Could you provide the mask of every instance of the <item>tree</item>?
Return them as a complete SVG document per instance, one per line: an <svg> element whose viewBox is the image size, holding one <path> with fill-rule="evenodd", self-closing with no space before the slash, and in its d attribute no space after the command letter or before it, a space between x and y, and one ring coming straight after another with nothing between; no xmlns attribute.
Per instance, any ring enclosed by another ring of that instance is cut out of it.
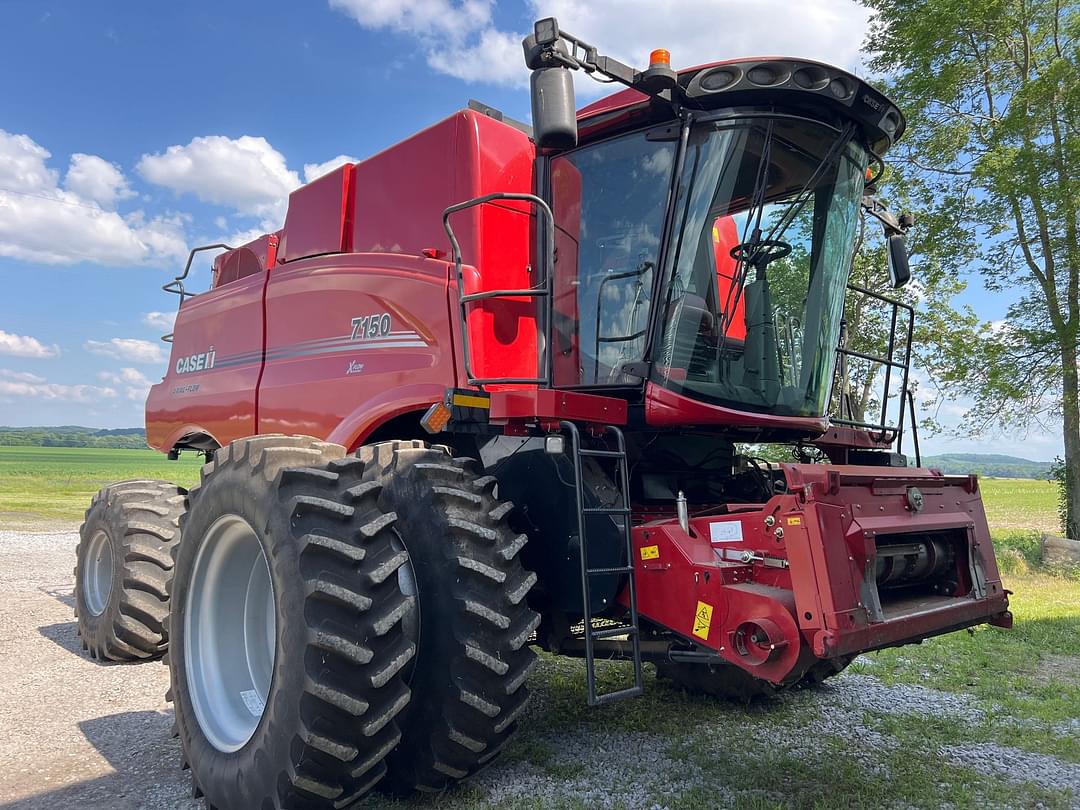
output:
<svg viewBox="0 0 1080 810"><path fill-rule="evenodd" d="M991 429L1020 430L1060 417L1064 436L1066 534L1080 539L1080 381L1077 368L1080 319L1080 186L1071 175L1080 164L1080 83L1079 78L1080 8L1054 0L863 0L877 12L867 43L872 68L888 76L888 91L908 115L909 131L898 148L898 170L926 207L952 226L969 228L976 251L975 265L990 290L1008 291L1017 296L1003 324L986 325L964 345L953 345L937 379L950 396L969 395L975 401L963 425L972 434ZM962 253L954 264L957 270L973 266Z"/></svg>

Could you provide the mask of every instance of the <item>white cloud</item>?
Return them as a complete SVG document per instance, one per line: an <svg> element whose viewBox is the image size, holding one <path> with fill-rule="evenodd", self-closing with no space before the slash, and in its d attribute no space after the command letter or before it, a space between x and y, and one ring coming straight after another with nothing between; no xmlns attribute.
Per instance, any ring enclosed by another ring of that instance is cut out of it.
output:
<svg viewBox="0 0 1080 810"><path fill-rule="evenodd" d="M100 158L88 155L76 155L72 160L66 189L59 187L59 174L45 164L51 154L26 135L15 135L0 129L0 255L28 261L55 264L69 264L86 261L117 265L129 265L174 260L186 253L183 230L176 217L156 217L149 220L139 211L123 215L102 205L103 199L111 197L110 204L127 195L127 184L118 169ZM110 179L108 168L117 172Z"/></svg>
<svg viewBox="0 0 1080 810"><path fill-rule="evenodd" d="M49 383L43 378L30 374L0 369L0 396L84 403L97 401L103 399L115 398L117 394L114 388L80 384L73 385Z"/></svg>
<svg viewBox="0 0 1080 810"><path fill-rule="evenodd" d="M322 163L304 165L304 176L305 182L310 182L343 165L350 163L356 163L360 159L345 154L341 154L336 157Z"/></svg>
<svg viewBox="0 0 1080 810"><path fill-rule="evenodd" d="M84 348L91 353L128 361L142 363L161 363L167 358L160 342L154 342L132 338L113 338L108 341L87 340L84 344Z"/></svg>
<svg viewBox="0 0 1080 810"><path fill-rule="evenodd" d="M330 0L330 6L348 14L364 27L373 28L387 28L398 31L429 36L454 36L463 31L472 31L489 23L491 18L491 0L465 0L459 3L448 0Z"/></svg>
<svg viewBox="0 0 1080 810"><path fill-rule="evenodd" d="M7 369L0 369L0 378L15 381L27 383L42 383L46 382L46 378L27 372L18 372Z"/></svg>
<svg viewBox="0 0 1080 810"><path fill-rule="evenodd" d="M232 139L219 134L194 138L187 146L171 145L163 153L143 155L137 166L138 172L148 181L180 193L192 193L202 201L230 207L244 214L281 219L285 211L288 193L301 184L297 172L288 169L285 158L265 138L248 136Z"/></svg>
<svg viewBox="0 0 1080 810"><path fill-rule="evenodd" d="M555 15L561 28L598 47L600 51L632 66L645 67L650 51L661 46L671 51L674 66L683 68L734 56L779 54L814 58L848 68L856 68L869 17L868 9L852 0L817 0L803 3L792 0L759 0L751 4L729 0L581 0L527 0L527 15L531 20ZM393 30L416 37L432 69L468 81L520 86L528 79L519 41L530 31L526 24L518 32L497 28L488 2L453 3L449 0L330 0L330 5L350 15L364 28ZM597 84L578 74L576 83L584 95L598 95L614 88Z"/></svg>
<svg viewBox="0 0 1080 810"><path fill-rule="evenodd" d="M57 345L47 346L35 338L28 336L21 336L0 330L0 355L36 358L51 358L60 354L60 349Z"/></svg>
<svg viewBox="0 0 1080 810"><path fill-rule="evenodd" d="M97 377L104 382L123 387L126 398L133 401L145 401L153 381L136 369L124 366L119 372L100 372Z"/></svg>
<svg viewBox="0 0 1080 810"><path fill-rule="evenodd" d="M152 328L161 330L168 332L172 331L176 315L176 311L168 312L163 312L153 311L144 313L141 320L146 325Z"/></svg>
<svg viewBox="0 0 1080 810"><path fill-rule="evenodd" d="M528 86L528 72L525 65L521 43L524 34L501 31L489 27L481 30L475 38L453 47L432 50L427 57L428 64L437 71L468 82L479 82L524 88Z"/></svg>
<svg viewBox="0 0 1080 810"><path fill-rule="evenodd" d="M95 155L77 153L72 155L69 168L63 184L68 190L88 200L96 201L105 207L112 208L118 200L133 197L134 193L129 187L127 181L119 167Z"/></svg>

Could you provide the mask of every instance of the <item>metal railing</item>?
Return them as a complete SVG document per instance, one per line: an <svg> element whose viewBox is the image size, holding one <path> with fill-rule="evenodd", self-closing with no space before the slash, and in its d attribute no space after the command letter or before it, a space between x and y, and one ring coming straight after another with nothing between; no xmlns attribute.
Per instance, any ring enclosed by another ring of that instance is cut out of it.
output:
<svg viewBox="0 0 1080 810"><path fill-rule="evenodd" d="M501 384L523 384L550 387L552 375L551 347L552 343L552 325L551 308L555 221L550 206L539 196L527 193L495 192L449 206L443 213L443 225L451 244L459 292L459 305L461 321L464 365L469 384L479 386ZM531 203L546 219L540 228L544 249L540 258L537 283L529 288L492 290L465 294L462 256L459 242L450 223L450 217L457 212L499 200L521 201ZM541 373L534 377L513 378L509 377L485 378L474 375L469 340L468 317L471 306L487 301L507 298L530 298L542 302L537 307L537 368Z"/></svg>
<svg viewBox="0 0 1080 810"><path fill-rule="evenodd" d="M878 300L891 308L887 347L883 356L846 347L846 322L842 322L840 339L837 348L837 368L830 400L838 402L838 414L829 416L832 424L858 428L877 432L876 439L881 442L896 440L898 451L902 441L906 408L911 404L913 418L913 402L909 388L911 350L913 341L915 311L912 306L854 284L848 284L848 290ZM871 371L874 363L885 370L880 401L880 419L876 422L855 419L849 395L851 382L849 362L852 357L868 362ZM898 413L895 423L889 422L889 404L894 395L898 400ZM891 394L894 372L901 374L901 384L897 395ZM898 359L898 328L903 329L903 362ZM906 324L899 324L901 311L906 314Z"/></svg>

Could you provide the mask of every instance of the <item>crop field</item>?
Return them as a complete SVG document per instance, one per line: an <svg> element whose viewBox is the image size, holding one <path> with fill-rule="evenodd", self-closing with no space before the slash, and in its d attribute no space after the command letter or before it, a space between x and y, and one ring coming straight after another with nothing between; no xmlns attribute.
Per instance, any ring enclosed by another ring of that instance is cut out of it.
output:
<svg viewBox="0 0 1080 810"><path fill-rule="evenodd" d="M132 478L162 478L188 487L197 480L201 457L194 454L184 454L178 461L169 461L162 454L149 450L119 450L88 448L0 447L0 523L37 518L79 521L93 494L105 484ZM989 522L993 528L1010 531L1054 531L1057 527L1056 509L1057 493L1051 482L1022 479L983 479L981 483Z"/></svg>
<svg viewBox="0 0 1080 810"><path fill-rule="evenodd" d="M829 807L1080 808L1080 570L1046 570L1039 565L1038 532L1056 529L1056 490L1045 481L984 479L981 486L1016 624L1012 631L983 627L930 639L921 644L859 656L847 672L818 689L797 691L745 706L689 695L655 678L649 665L643 698L590 711L585 708L582 662L543 654L530 682L533 698L518 735L498 762L457 789L438 796L389 802L375 795L360 805L366 808L713 808ZM178 754L167 732L171 719L161 697L168 676L152 664L137 667L158 689L144 698L121 686L130 668L94 668L81 659L71 622L41 629L64 628L71 636L69 655L105 695L127 694L144 712L121 715L112 703L88 703L82 692L71 696L72 712L86 712L79 728L105 728L124 717L148 717L134 743L114 733L91 739L114 770L79 774L73 787L58 792L16 781L16 795L32 797L11 807L114 806L94 800L93 782L134 797L157 789L163 798L155 806L189 810L186 775L174 767ZM189 486L198 478L198 456L171 462L150 451L0 447L0 530L72 532L94 491L107 482L136 477L167 478ZM601 664L600 679L607 689L626 679L627 664ZM63 679L48 686L50 702L73 687ZM132 765L150 745L164 754L139 766ZM55 591L55 574L42 575ZM66 552L61 567L71 571Z"/></svg>
<svg viewBox="0 0 1080 810"><path fill-rule="evenodd" d="M0 447L0 528L28 528L36 522L79 522L93 494L107 484L127 479L146 478L172 480L184 487L197 482L201 456L186 454L176 461L169 461L163 454L148 450L121 450L90 448Z"/></svg>

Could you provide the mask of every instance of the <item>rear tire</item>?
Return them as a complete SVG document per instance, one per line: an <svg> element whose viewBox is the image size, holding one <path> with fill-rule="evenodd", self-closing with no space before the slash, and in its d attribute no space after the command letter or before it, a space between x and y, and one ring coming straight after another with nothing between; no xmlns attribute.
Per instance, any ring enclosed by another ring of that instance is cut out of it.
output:
<svg viewBox="0 0 1080 810"><path fill-rule="evenodd" d="M364 462L344 456L343 447L305 437L259 436L231 443L203 468L202 483L192 491L170 591L175 602L170 627L170 691L186 765L191 769L195 794L217 809L346 807L356 801L385 774L384 758L401 737L395 719L410 698L400 672L415 653L402 628L402 619L413 611L413 601L400 593L395 572L407 560L392 528L395 517L378 508L379 485L362 481Z"/></svg>
<svg viewBox="0 0 1080 810"><path fill-rule="evenodd" d="M81 643L91 658L112 661L136 661L161 657L167 646L166 624L169 610L166 583L172 567L171 551L180 539L179 520L186 506L186 490L166 481L134 480L109 485L95 495L80 528L80 542L76 551L75 582L75 611Z"/></svg>
<svg viewBox="0 0 1080 810"><path fill-rule="evenodd" d="M794 689L813 688L846 669L852 658L843 657L834 659L819 660L797 681L787 685L779 686L754 676L734 664L715 665L711 664L672 663L657 664L657 678L671 681L677 686L690 693L719 698L736 702L748 703L756 699L765 698Z"/></svg>
<svg viewBox="0 0 1080 810"><path fill-rule="evenodd" d="M419 600L418 651L409 676L413 698L401 719L402 741L386 760L389 770L384 786L393 794L440 791L489 764L509 742L529 698L525 680L536 659L527 642L539 623L539 616L528 607L525 599L537 576L522 567L519 556L527 538L510 530L506 519L513 506L494 497L495 478L480 473L476 460L452 457L446 447L431 447L420 441L391 441L360 448L357 455L368 465L367 477L381 484L380 507L398 514L397 528L411 563L408 571Z"/></svg>

